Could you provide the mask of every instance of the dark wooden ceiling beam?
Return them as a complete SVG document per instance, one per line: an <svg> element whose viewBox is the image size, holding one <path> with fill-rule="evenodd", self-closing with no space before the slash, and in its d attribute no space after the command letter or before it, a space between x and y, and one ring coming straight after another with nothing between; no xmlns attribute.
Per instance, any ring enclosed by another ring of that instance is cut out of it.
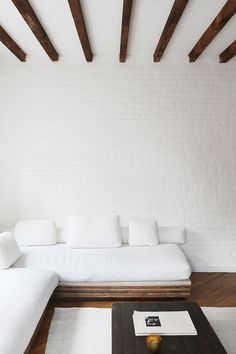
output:
<svg viewBox="0 0 236 354"><path fill-rule="evenodd" d="M217 35L231 18L236 12L236 0L228 0L216 17L207 29L203 34L189 54L189 60L190 62L194 62L202 53Z"/></svg>
<svg viewBox="0 0 236 354"><path fill-rule="evenodd" d="M171 38L180 19L188 2L188 0L175 0L175 1L172 8L164 28L159 41L153 56L154 62L159 62Z"/></svg>
<svg viewBox="0 0 236 354"><path fill-rule="evenodd" d="M13 3L16 7L21 15L32 31L37 39L48 55L52 61L57 61L59 56L53 45L50 40L45 31L34 11L31 6L28 0L12 0Z"/></svg>
<svg viewBox="0 0 236 354"><path fill-rule="evenodd" d="M68 1L72 15L75 25L81 44L85 57L88 62L91 62L93 59L93 55L90 44L84 19L84 18L80 2L79 0L68 0Z"/></svg>
<svg viewBox="0 0 236 354"><path fill-rule="evenodd" d="M1 42L17 57L20 61L25 62L26 60L26 54L11 37L5 30L1 25L0 28L0 42Z"/></svg>
<svg viewBox="0 0 236 354"><path fill-rule="evenodd" d="M119 59L120 57L120 62L125 62L126 60L127 55L128 41L130 25L131 16L132 10L133 0L123 0L123 11L122 20L121 33L120 50L120 54Z"/></svg>
<svg viewBox="0 0 236 354"><path fill-rule="evenodd" d="M231 59L236 55L236 40L234 41L219 55L219 59L220 63L225 63L229 61Z"/></svg>

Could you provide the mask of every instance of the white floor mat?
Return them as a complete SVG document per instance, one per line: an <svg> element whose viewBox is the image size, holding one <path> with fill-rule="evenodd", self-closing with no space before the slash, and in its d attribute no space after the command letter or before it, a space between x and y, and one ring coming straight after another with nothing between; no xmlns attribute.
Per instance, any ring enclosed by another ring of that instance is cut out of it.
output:
<svg viewBox="0 0 236 354"><path fill-rule="evenodd" d="M228 354L236 354L236 308L231 308L223 307L225 308L209 307L201 307L204 313L225 348Z"/></svg>
<svg viewBox="0 0 236 354"><path fill-rule="evenodd" d="M104 354L111 354L111 309L83 308L55 308L54 314L50 328L48 340L46 348L46 354Z"/></svg>

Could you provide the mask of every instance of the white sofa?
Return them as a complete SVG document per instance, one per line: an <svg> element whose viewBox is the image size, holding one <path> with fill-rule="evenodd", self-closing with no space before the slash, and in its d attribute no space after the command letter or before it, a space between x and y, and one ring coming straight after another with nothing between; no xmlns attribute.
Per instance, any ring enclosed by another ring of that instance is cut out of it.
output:
<svg viewBox="0 0 236 354"><path fill-rule="evenodd" d="M58 276L49 270L35 269L10 268L5 270L0 270L0 354L24 354L34 333L47 304L53 292L58 284Z"/></svg>
<svg viewBox="0 0 236 354"><path fill-rule="evenodd" d="M58 244L46 246L21 247L22 256L12 267L25 268L48 269L58 274L59 278L59 289L64 289L69 296L68 289L74 289L73 293L76 297L98 297L98 288L101 287L105 290L100 293L101 297L110 295L112 297L112 289L106 294L106 287L113 288L117 294L117 287L125 289L132 287L138 289L144 288L142 296L158 297L159 288L164 291L166 296L166 288L174 290L169 292L169 296L188 296L190 289L190 283L191 267L184 253L180 247L185 241L185 232L183 228L165 227L159 227L161 243L157 246L150 246L136 247L127 245L128 235L126 227L123 230L123 245L119 248L87 249L72 249L67 246L66 241L66 234L65 230L59 230ZM87 296L83 292L86 289ZM155 295L149 290L155 291ZM127 290L125 295L129 296ZM132 296L136 296L134 292Z"/></svg>

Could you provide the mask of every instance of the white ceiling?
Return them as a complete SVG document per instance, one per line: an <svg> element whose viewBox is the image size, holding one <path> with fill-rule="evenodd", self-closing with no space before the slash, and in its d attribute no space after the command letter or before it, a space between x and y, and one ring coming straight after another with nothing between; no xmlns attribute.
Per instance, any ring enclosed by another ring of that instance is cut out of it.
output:
<svg viewBox="0 0 236 354"><path fill-rule="evenodd" d="M153 53L168 16L174 0L134 0L128 50L129 58L149 58L151 62ZM116 56L118 61L123 0L81 0L92 50L95 55L107 55ZM71 60L84 61L84 57L68 4L67 0L30 0L31 4L55 47L63 60ZM164 54L162 60L187 60L187 55L205 30L224 5L227 0L190 0ZM42 59L50 60L13 4L11 0L0 0L0 23L28 55L28 60ZM236 37L236 16L234 16L212 42L198 60L203 61L218 61L218 56ZM0 59L17 60L4 46L0 44Z"/></svg>

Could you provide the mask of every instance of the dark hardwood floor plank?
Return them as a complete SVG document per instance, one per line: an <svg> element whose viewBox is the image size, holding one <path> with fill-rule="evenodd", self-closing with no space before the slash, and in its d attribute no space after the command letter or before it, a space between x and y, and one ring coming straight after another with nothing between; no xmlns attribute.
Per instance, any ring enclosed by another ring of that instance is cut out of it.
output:
<svg viewBox="0 0 236 354"><path fill-rule="evenodd" d="M191 296L187 299L197 301L200 306L203 306L236 307L236 273L193 273L191 277L192 283Z"/></svg>

